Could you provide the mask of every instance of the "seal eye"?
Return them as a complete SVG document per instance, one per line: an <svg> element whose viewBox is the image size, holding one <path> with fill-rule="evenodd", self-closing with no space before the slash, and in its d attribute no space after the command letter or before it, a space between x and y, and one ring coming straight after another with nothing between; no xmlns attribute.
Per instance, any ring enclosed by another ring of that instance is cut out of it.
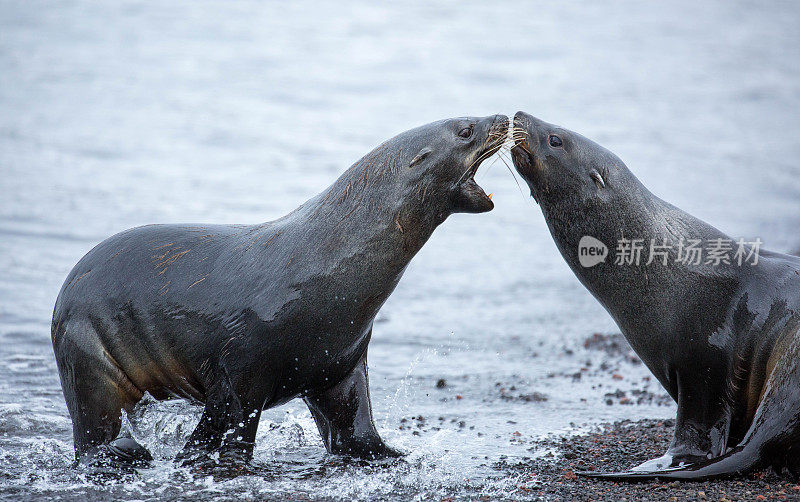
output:
<svg viewBox="0 0 800 502"><path fill-rule="evenodd" d="M557 135L551 134L549 137L549 143L551 147L557 148L562 146L563 144L562 140Z"/></svg>
<svg viewBox="0 0 800 502"><path fill-rule="evenodd" d="M462 129L458 132L458 136L462 137L463 138L469 138L472 134L473 130L472 127L467 127Z"/></svg>

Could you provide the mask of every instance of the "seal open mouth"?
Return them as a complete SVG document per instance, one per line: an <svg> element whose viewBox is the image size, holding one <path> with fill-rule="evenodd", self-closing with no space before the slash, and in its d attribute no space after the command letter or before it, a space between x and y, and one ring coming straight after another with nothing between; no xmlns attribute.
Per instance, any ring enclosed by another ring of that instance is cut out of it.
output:
<svg viewBox="0 0 800 502"><path fill-rule="evenodd" d="M468 212L486 212L494 208L491 194L487 195L485 191L478 185L474 178L481 164L487 159L499 151L505 143L508 135L509 120L507 116L498 115L493 117L492 122L488 129L483 146L478 151L468 170L464 174L458 184L459 199L458 204L461 210Z"/></svg>

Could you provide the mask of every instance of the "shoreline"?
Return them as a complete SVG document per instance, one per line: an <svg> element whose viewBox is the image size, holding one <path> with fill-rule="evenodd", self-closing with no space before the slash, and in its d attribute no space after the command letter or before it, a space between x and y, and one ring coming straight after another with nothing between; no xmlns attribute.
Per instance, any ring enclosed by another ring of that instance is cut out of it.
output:
<svg viewBox="0 0 800 502"><path fill-rule="evenodd" d="M668 501L709 500L722 501L745 500L800 500L800 480L793 480L787 475L779 475L769 468L735 478L694 482L664 481L660 480L638 483L624 483L583 478L575 474L576 470L596 469L610 471L623 470L660 455L667 449L674 431L674 420L660 420L646 419L638 421L625 420L601 425L594 431L584 435L561 435L534 442L534 446L550 452L538 458L515 464L498 464L498 469L522 479L512 496L519 497L524 495L545 500L568 500L581 501L604 500L649 500Z"/></svg>

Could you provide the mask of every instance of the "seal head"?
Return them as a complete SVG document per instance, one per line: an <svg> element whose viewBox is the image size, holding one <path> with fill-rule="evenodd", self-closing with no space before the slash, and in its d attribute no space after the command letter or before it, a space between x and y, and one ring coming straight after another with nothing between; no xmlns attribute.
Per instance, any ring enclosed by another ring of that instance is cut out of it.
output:
<svg viewBox="0 0 800 502"><path fill-rule="evenodd" d="M616 155L577 133L543 121L523 112L518 112L514 118L512 156L516 167L527 183L535 200L547 208L561 211L583 207L588 203L594 206L613 204L630 192L630 185L635 179ZM621 186L625 187L624 194L612 188ZM641 186L637 179L635 184Z"/></svg>
<svg viewBox="0 0 800 502"><path fill-rule="evenodd" d="M587 267L577 252L583 241L600 242L610 247L621 238L647 237L669 233L668 227L691 227L697 220L655 197L631 172L615 154L578 133L543 121L523 112L515 114L512 132L514 145L510 151L516 168L528 185L532 196L540 206L555 242L567 262L586 287L609 309L609 296L604 291L626 285L630 277L625 273L630 271L615 267L607 260L596 267ZM724 235L704 223L710 234ZM672 221L666 222L665 213L676 216Z"/></svg>
<svg viewBox="0 0 800 502"><path fill-rule="evenodd" d="M422 187L439 195L437 199L444 204L441 209L442 215L461 212L470 213L480 213L492 210L494 205L491 199L476 182L474 177L481 163L500 149L506 139L509 123L509 118L500 114L481 118L473 117L455 118L432 123L409 131L396 138L401 144L408 138L413 156L407 163L406 186L411 189Z"/></svg>

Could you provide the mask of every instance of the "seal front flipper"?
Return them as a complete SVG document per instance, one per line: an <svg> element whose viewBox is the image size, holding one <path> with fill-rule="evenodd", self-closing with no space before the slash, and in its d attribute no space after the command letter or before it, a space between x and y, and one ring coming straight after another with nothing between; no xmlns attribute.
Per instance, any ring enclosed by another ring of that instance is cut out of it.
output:
<svg viewBox="0 0 800 502"><path fill-rule="evenodd" d="M711 382L703 380L703 374L696 372L691 364L687 363L670 372L672 382L667 383L675 396L678 407L673 438L668 449L662 456L647 461L631 469L632 472L646 472L665 471L702 463L712 458L717 458L725 452L731 426L731 408L718 397L725 395L725 389L719 384L725 380L721 377ZM699 387L698 382L703 382Z"/></svg>
<svg viewBox="0 0 800 502"><path fill-rule="evenodd" d="M305 397L305 401L311 411L327 450L331 453L347 455L368 459L376 459L403 456L403 453L385 444L378 434L373 421L368 385L368 376L365 351L353 370L342 380L331 388Z"/></svg>
<svg viewBox="0 0 800 502"><path fill-rule="evenodd" d="M705 389L697 387L696 382L702 381L702 375L695 374L691 365L685 364L680 370L670 371L671 377L666 383L677 401L678 407L673 438L668 449L662 456L648 460L626 471L615 473L602 473L622 479L630 474L637 474L659 472L671 472L676 469L702 464L710 459L719 457L725 451L729 435L731 416L730 408L717 397L724 394L724 389L713 390L711 383L703 382Z"/></svg>
<svg viewBox="0 0 800 502"><path fill-rule="evenodd" d="M229 461L249 461L252 457L257 429L263 404L263 398L259 401L242 392L237 392L228 372L224 367L219 367L214 378L215 384L209 389L204 410L200 420L184 447L175 460L185 465L205 462L211 453L219 451L220 458ZM249 394L259 394L256 387L251 387ZM257 407L254 403L260 403Z"/></svg>
<svg viewBox="0 0 800 502"><path fill-rule="evenodd" d="M800 418L794 405L797 392L795 384L800 376L800 341L796 337L797 333L791 333L793 338L783 352L767 382L763 397L748 431L740 444L721 456L683 467L646 472L633 471L610 473L583 471L576 474L597 478L631 481L644 481L655 478L685 480L699 480L740 475L771 464L779 471L785 466L796 477L800 467L797 454L800 449Z"/></svg>
<svg viewBox="0 0 800 502"><path fill-rule="evenodd" d="M151 453L143 446L130 437L121 436L116 439L107 445L108 454L117 460L134 465L140 465L145 466L150 464L153 460Z"/></svg>
<svg viewBox="0 0 800 502"><path fill-rule="evenodd" d="M672 468L659 471L649 471L649 472L629 470L629 471L608 472L596 471L575 471L575 474L579 476L598 479L625 481L630 481L634 482L638 480L643 482L663 476L671 472L680 470L682 468Z"/></svg>
<svg viewBox="0 0 800 502"><path fill-rule="evenodd" d="M686 466L654 471L635 471L607 472L577 471L576 474L581 476L602 479L636 482L656 479L691 480L698 481L712 478L731 477L743 474L757 468L761 463L759 449L753 445L752 447L742 446L735 448L723 456Z"/></svg>

